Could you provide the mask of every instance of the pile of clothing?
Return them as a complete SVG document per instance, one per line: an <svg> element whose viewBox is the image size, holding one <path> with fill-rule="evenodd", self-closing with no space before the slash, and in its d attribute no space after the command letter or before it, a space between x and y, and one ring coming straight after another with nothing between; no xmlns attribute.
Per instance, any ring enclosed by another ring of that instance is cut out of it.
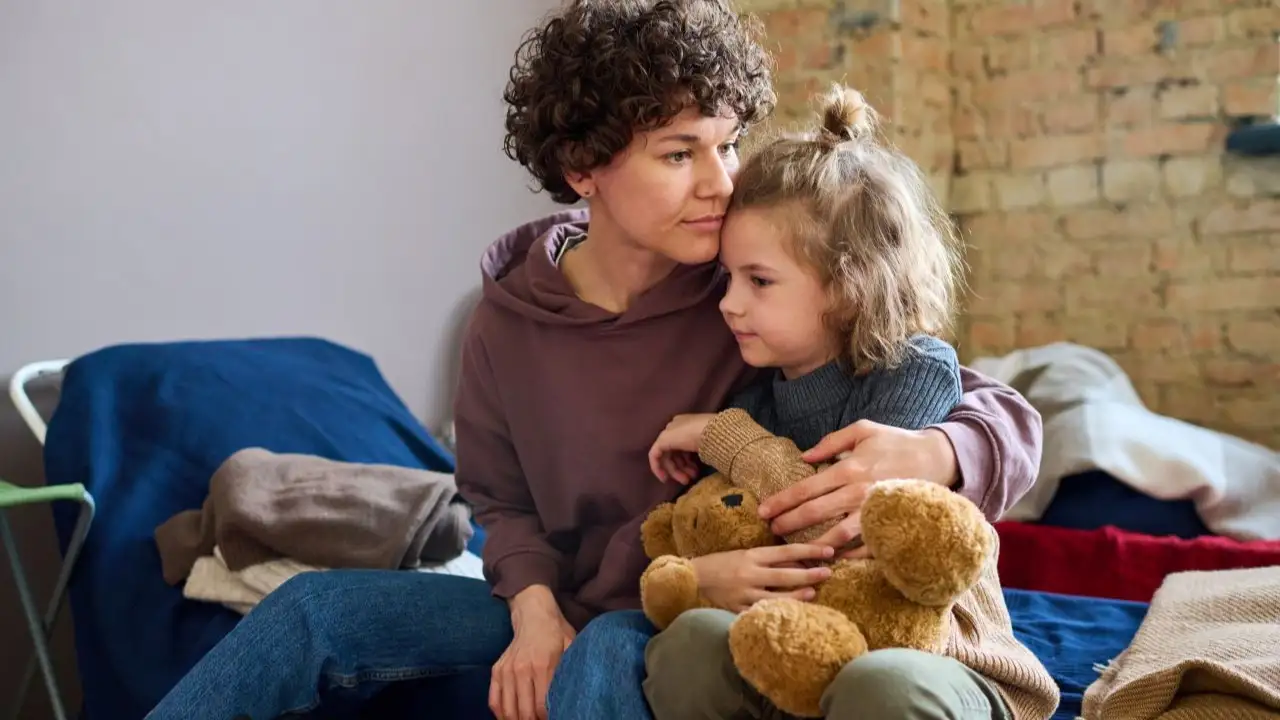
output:
<svg viewBox="0 0 1280 720"><path fill-rule="evenodd" d="M387 465L339 462L311 455L276 453L259 448L247 448L232 455L216 471L201 509L177 513L154 531L165 581L175 586L184 582L183 595L190 599L219 603L244 614L285 581L301 572L335 569L442 570L474 575L469 569L455 566L475 556L465 552L473 533L468 506L461 501L451 474Z"/></svg>

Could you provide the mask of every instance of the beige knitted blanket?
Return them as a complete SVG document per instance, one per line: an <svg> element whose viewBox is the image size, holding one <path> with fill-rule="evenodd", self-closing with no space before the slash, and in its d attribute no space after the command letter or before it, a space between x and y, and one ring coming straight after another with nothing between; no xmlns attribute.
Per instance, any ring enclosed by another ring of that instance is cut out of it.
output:
<svg viewBox="0 0 1280 720"><path fill-rule="evenodd" d="M1083 709L1085 720L1246 720L1280 717L1280 566L1253 569L1183 572L1169 575L1154 596L1147 615L1127 649L1113 661L1084 694Z"/></svg>

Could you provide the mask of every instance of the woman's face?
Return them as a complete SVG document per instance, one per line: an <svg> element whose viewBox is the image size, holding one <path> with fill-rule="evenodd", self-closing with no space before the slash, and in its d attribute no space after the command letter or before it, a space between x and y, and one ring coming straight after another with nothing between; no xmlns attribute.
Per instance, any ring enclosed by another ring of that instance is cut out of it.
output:
<svg viewBox="0 0 1280 720"><path fill-rule="evenodd" d="M707 117L690 107L664 127L637 134L627 149L617 155L610 164L571 181L580 194L588 193L592 231L659 254L683 264L700 264L714 259L719 251L719 236L739 165L737 146L739 124L737 118Z"/></svg>

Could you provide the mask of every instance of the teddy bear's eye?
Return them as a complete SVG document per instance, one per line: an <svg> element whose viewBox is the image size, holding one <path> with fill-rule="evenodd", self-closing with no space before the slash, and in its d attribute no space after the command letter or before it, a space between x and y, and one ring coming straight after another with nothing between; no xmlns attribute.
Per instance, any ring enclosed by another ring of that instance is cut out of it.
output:
<svg viewBox="0 0 1280 720"><path fill-rule="evenodd" d="M726 507L733 508L741 506L744 497L740 494L734 493L736 494L727 495L722 498L722 502Z"/></svg>

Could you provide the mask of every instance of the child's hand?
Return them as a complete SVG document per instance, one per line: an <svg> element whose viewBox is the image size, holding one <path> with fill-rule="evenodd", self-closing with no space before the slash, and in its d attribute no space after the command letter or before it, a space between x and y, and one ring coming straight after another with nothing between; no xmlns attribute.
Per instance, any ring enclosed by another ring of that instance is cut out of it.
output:
<svg viewBox="0 0 1280 720"><path fill-rule="evenodd" d="M831 547L807 544L782 544L745 550L729 551L698 557L692 560L701 593L715 605L736 612L743 612L756 602L766 598L792 598L803 601L812 601L816 595L815 585L831 578L832 569L824 565L810 567L807 561L826 560L835 556Z"/></svg>
<svg viewBox="0 0 1280 720"><path fill-rule="evenodd" d="M649 452L649 461L651 470L658 479L665 482L671 479L686 485L697 477L698 467L696 456L699 446L701 435L712 418L713 414L682 414L674 417L655 441Z"/></svg>

